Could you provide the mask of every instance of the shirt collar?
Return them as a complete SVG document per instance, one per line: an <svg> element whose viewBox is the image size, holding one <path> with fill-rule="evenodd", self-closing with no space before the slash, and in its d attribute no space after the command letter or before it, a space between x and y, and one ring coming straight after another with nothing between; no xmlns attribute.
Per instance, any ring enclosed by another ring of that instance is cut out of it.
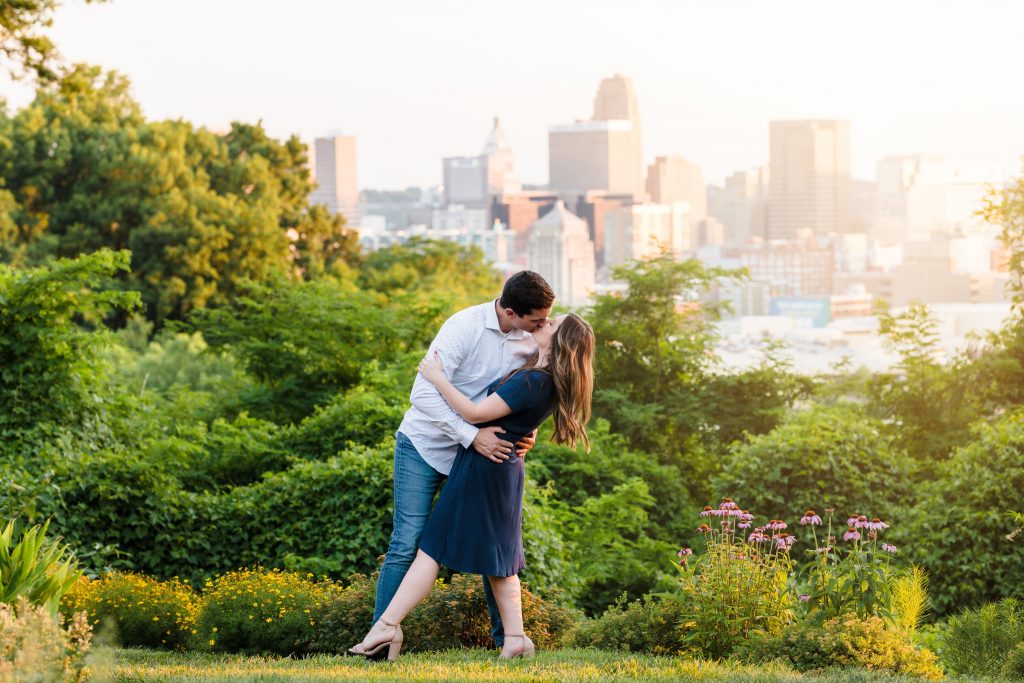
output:
<svg viewBox="0 0 1024 683"><path fill-rule="evenodd" d="M498 298L490 303L486 308L485 317L485 327L506 335L509 339L515 339L524 338L529 333L514 327L507 333L501 332L500 324L497 313L497 306Z"/></svg>

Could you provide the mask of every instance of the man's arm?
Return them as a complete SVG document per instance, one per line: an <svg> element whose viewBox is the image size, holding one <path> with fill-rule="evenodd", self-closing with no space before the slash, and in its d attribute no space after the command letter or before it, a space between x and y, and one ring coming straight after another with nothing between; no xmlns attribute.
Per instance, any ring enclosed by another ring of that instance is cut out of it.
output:
<svg viewBox="0 0 1024 683"><path fill-rule="evenodd" d="M467 422L451 408L433 385L417 373L410 396L410 402L433 424L450 438L468 448L476 437L478 429ZM468 330L460 328L449 319L441 328L427 352L430 358L436 350L443 362L446 377L451 378L466 356L473 342Z"/></svg>
<svg viewBox="0 0 1024 683"><path fill-rule="evenodd" d="M472 445L476 451L491 461L500 462L507 460L512 450L513 444L497 437L501 430L496 427L478 428L467 422L450 407L434 386L417 373L409 400L431 423L450 438L468 448ZM449 379L475 343L475 337L469 330L461 329L449 319L442 327L428 351L428 357L436 350L440 354Z"/></svg>

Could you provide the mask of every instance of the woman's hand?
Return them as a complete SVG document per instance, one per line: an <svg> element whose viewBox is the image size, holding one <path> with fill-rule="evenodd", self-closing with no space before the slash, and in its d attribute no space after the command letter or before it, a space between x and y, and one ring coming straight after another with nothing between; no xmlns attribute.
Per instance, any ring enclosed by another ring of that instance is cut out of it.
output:
<svg viewBox="0 0 1024 683"><path fill-rule="evenodd" d="M427 380L436 385L439 381L445 377L442 362L438 352L434 351L432 355L428 355L419 365L419 371Z"/></svg>

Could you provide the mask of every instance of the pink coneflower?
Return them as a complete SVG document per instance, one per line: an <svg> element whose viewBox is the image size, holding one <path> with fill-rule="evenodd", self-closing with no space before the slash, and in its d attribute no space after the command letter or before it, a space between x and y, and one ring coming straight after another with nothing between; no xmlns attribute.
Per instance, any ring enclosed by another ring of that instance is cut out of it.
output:
<svg viewBox="0 0 1024 683"><path fill-rule="evenodd" d="M796 538L786 533L781 533L776 538L776 545L781 550L788 551L792 546L796 540Z"/></svg>
<svg viewBox="0 0 1024 683"><path fill-rule="evenodd" d="M847 523L850 527L854 526L861 517L861 515L855 513L848 518Z"/></svg>
<svg viewBox="0 0 1024 683"><path fill-rule="evenodd" d="M692 555L693 553L692 549L688 547L684 547L677 552L677 556L680 557Z"/></svg>
<svg viewBox="0 0 1024 683"><path fill-rule="evenodd" d="M807 594L801 594L798 599L802 602L807 602L811 599L809 595Z"/></svg>
<svg viewBox="0 0 1024 683"><path fill-rule="evenodd" d="M799 523L802 525L821 525L822 521L820 517L816 514L815 510L809 509L805 512L805 515L800 519Z"/></svg>
<svg viewBox="0 0 1024 683"><path fill-rule="evenodd" d="M767 526L767 528L774 530L782 530L787 528L787 525L784 521L775 519L777 520L771 520Z"/></svg>
<svg viewBox="0 0 1024 683"><path fill-rule="evenodd" d="M738 505L730 498L724 498L719 506L719 510L731 510L738 509Z"/></svg>
<svg viewBox="0 0 1024 683"><path fill-rule="evenodd" d="M870 523L866 517L862 515L857 518L857 519L853 526L858 529L864 528L868 528Z"/></svg>
<svg viewBox="0 0 1024 683"><path fill-rule="evenodd" d="M714 514L713 508L710 506L705 506L698 516L703 517L709 517Z"/></svg>
<svg viewBox="0 0 1024 683"><path fill-rule="evenodd" d="M824 547L816 548L814 552L818 554L827 553L831 551L833 547L829 546L822 546Z"/></svg>
<svg viewBox="0 0 1024 683"><path fill-rule="evenodd" d="M866 528L870 530L877 531L883 530L889 527L889 525L883 522L878 518L874 518L866 524Z"/></svg>
<svg viewBox="0 0 1024 683"><path fill-rule="evenodd" d="M891 554L896 554L897 550L896 546L886 543L882 543L882 550Z"/></svg>
<svg viewBox="0 0 1024 683"><path fill-rule="evenodd" d="M697 529L698 533L706 534L711 532L712 530L710 526L706 524L701 524Z"/></svg>
<svg viewBox="0 0 1024 683"><path fill-rule="evenodd" d="M754 516L746 510L741 510L741 520L745 522L750 522L753 520Z"/></svg>
<svg viewBox="0 0 1024 683"><path fill-rule="evenodd" d="M750 542L756 543L760 543L770 540L763 532L763 528L756 529L749 535L748 540Z"/></svg>
<svg viewBox="0 0 1024 683"><path fill-rule="evenodd" d="M747 529L751 527L751 523L747 522L742 522L742 521L737 524L737 528L742 529Z"/></svg>
<svg viewBox="0 0 1024 683"><path fill-rule="evenodd" d="M861 536L860 532L853 527L849 527L847 531L843 537L844 541L856 540L860 540Z"/></svg>

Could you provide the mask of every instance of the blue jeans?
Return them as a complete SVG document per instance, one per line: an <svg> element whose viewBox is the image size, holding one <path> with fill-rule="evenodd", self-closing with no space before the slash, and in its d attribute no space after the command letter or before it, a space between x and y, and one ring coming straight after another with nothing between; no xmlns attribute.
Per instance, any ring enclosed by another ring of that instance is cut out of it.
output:
<svg viewBox="0 0 1024 683"><path fill-rule="evenodd" d="M407 436L397 432L394 456L394 500L393 529L388 550L378 577L373 622L377 621L392 600L416 555L420 538L429 516L434 498L446 477L425 462ZM483 582L492 628L492 636L498 648L503 646L504 633L500 615L489 580L485 575Z"/></svg>

